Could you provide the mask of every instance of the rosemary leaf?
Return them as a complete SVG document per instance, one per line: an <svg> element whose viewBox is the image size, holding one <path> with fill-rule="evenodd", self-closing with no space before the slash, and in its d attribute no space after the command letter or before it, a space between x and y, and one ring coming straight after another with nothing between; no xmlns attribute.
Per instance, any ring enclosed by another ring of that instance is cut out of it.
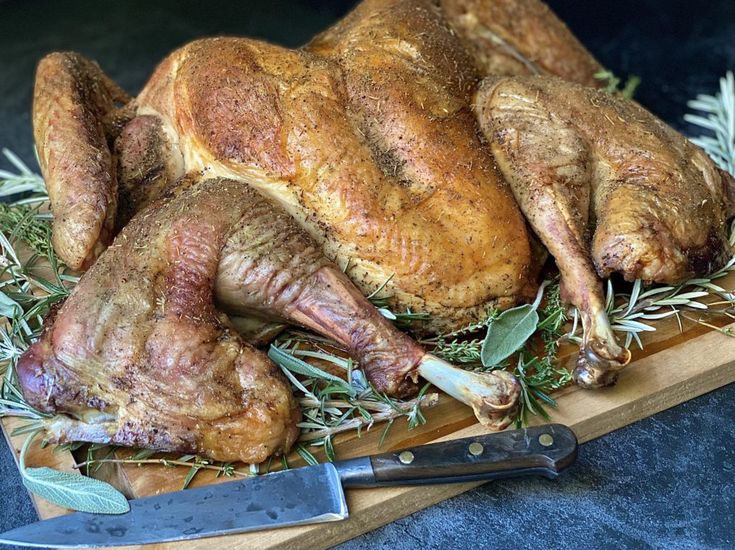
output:
<svg viewBox="0 0 735 550"><path fill-rule="evenodd" d="M356 390L352 387L344 380L338 377L328 373L300 359L273 344L269 347L268 356L279 366L292 372L311 377L331 382L335 387L352 396L356 395Z"/></svg>

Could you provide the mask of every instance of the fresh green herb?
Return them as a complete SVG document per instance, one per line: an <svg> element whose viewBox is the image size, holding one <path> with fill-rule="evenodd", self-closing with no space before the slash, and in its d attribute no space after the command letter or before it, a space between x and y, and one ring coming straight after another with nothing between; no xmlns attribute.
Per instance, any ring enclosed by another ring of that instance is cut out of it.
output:
<svg viewBox="0 0 735 550"><path fill-rule="evenodd" d="M390 309L391 296L382 293L395 275L391 275L373 292L366 297L378 310L383 316L392 321L400 328L408 328L419 322L428 320L430 317L427 313L419 312L413 312L407 308L405 312L395 312Z"/></svg>
<svg viewBox="0 0 735 550"><path fill-rule="evenodd" d="M620 88L622 80L609 70L601 70L594 74L594 78L604 83L605 83L604 91L609 94L618 94L627 99L632 99L641 81L640 77L633 75L629 76L622 88Z"/></svg>
<svg viewBox="0 0 735 550"><path fill-rule="evenodd" d="M545 406L555 406L555 401L547 394L568 384L571 380L571 372L556 366L556 355L560 342L568 337L565 328L567 319L565 306L561 303L559 277L543 282L533 303L522 310L533 310L538 315L533 334L542 336L543 352L538 351L534 338L529 338L525 329L507 340L513 351L499 359L481 362L481 349L488 336L481 338L471 338L483 330L492 331L492 327L503 314L491 309L484 320L466 326L456 331L421 341L436 355L469 368L480 370L507 368L506 359L515 352L518 356L518 364L513 370L521 385L520 409L517 424L526 423L530 414L539 414L546 417ZM491 334L490 338L498 338L500 342L507 339Z"/></svg>
<svg viewBox="0 0 735 550"><path fill-rule="evenodd" d="M31 171L25 163L16 155L8 149L4 148L1 154L19 171L15 173L5 170L0 170L0 198L15 197L22 194L29 193L31 197L14 203L45 202L46 190L45 184L41 176Z"/></svg>
<svg viewBox="0 0 735 550"><path fill-rule="evenodd" d="M37 468L28 468L25 464L26 454L31 443L41 430L35 430L26 440L21 449L19 460L20 472L25 486L32 492L51 502L68 509L99 514L119 514L126 513L129 509L129 504L125 496L108 483L85 476L58 471L47 467Z"/></svg>
<svg viewBox="0 0 735 550"><path fill-rule="evenodd" d="M431 349L433 354L452 363L464 365L468 368L481 367L481 351L485 336L481 338L469 338L473 335L476 335L487 328L501 313L496 309L492 308L487 311L485 318L480 321L470 324L449 333L440 334L434 337L421 340L420 343Z"/></svg>
<svg viewBox="0 0 735 550"><path fill-rule="evenodd" d="M707 134L692 138L691 141L702 148L722 169L727 171L731 174L735 174L735 77L732 72L728 71L725 77L720 79L720 91L715 95L700 94L695 100L688 101L688 107L704 114L686 114L683 119L705 130Z"/></svg>
<svg viewBox="0 0 735 550"><path fill-rule="evenodd" d="M106 464L153 465L163 466L168 468L181 467L189 468L189 473L185 480L184 489L189 485L199 471L208 470L216 472L217 477L223 476L230 477L248 477L254 474L250 470L246 472L236 469L232 462L218 462L191 455L186 455L176 458L149 458L158 451L142 450L128 458L111 458L107 456L100 458L92 458L76 465L77 469L89 468L93 466L99 466Z"/></svg>
<svg viewBox="0 0 735 550"><path fill-rule="evenodd" d="M495 367L520 349L536 331L539 323L539 316L537 310L542 300L544 289L550 283L546 280L540 287L536 299L533 304L526 304L504 311L488 325L487 332L481 350L481 359L484 367Z"/></svg>
<svg viewBox="0 0 735 550"><path fill-rule="evenodd" d="M571 382L572 378L571 372L557 365L557 353L560 341L567 338L566 327L566 308L560 299L560 281L558 277L547 282L546 298L545 303L539 310L539 320L537 331L543 343L543 350L539 351L532 341L528 341L519 353L518 362L514 372L521 386L521 394L519 415L515 425L520 426L528 423L529 415L540 415L547 419L546 406L556 407L556 402L549 396L552 392L565 386Z"/></svg>
<svg viewBox="0 0 735 550"><path fill-rule="evenodd" d="M344 393L352 396L356 395L357 391L354 387L341 378L328 373L300 359L294 355L287 352L286 350L275 345L271 345L268 352L268 355L270 359L287 371L320 380L327 381L334 386L333 393ZM327 354L317 354L312 352L312 356L320 358L324 358ZM334 361L333 356L326 360Z"/></svg>
<svg viewBox="0 0 735 550"><path fill-rule="evenodd" d="M421 409L435 404L439 397L435 394L427 394L429 385L424 386L416 398L406 401L391 398L376 391L367 381L365 374L352 361L322 348L304 350L304 346L314 347L314 341L309 334L298 331L289 331L278 339L270 348L269 356L280 367L297 392L303 396L299 400L302 410L303 418L299 426L302 431L300 439L302 449L299 453L303 456L307 446L321 446L328 460L334 460L333 438L336 434L347 431L369 429L376 423L387 422L388 428L396 418L406 417L409 429L426 422ZM336 376L305 362L301 357L322 361L332 365L341 371L345 377Z"/></svg>
<svg viewBox="0 0 735 550"><path fill-rule="evenodd" d="M536 331L539 320L536 308L529 304L525 304L505 311L489 325L481 350L481 361L485 367L496 366L520 349Z"/></svg>
<svg viewBox="0 0 735 550"><path fill-rule="evenodd" d="M727 314L727 309L735 305L735 295L714 282L735 270L735 255L721 269L705 277L692 279L676 286L665 286L655 287L644 291L642 281L636 279L629 293L616 293L609 280L607 284L607 313L614 331L625 334L625 346L629 347L634 340L641 350L644 346L639 334L645 332L654 332L657 328L650 322L672 317L679 319L684 311L709 311L714 314ZM724 310L713 310L700 299L714 295L722 297L728 307ZM578 314L575 309L573 326L565 338L571 341L580 342ZM735 240L735 225L732 226L730 240Z"/></svg>

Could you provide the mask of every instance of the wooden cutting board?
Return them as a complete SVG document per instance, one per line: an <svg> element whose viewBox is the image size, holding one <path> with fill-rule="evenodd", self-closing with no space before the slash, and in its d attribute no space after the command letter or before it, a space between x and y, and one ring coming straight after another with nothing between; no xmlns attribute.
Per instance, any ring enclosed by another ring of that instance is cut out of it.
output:
<svg viewBox="0 0 735 550"><path fill-rule="evenodd" d="M673 318L656 322L657 332L645 333L643 350L633 349L633 361L623 373L617 386L595 391L581 390L573 386L557 392L558 409L551 411L552 421L570 425L581 442L588 441L658 412L735 381L735 339L722 331L700 325L697 319L735 332L735 323L727 325L728 316L708 317L698 312L691 312L679 323ZM475 487L477 483L425 487L391 488L347 491L350 517L347 521L302 527L287 528L219 538L144 547L153 548L200 550L224 546L235 549L306 548L327 548ZM341 459L435 441L477 435L485 431L475 420L470 409L442 395L437 405L426 410L427 423L411 431L407 430L402 419L397 421L379 449L382 427L378 425L358 438L356 433L347 433L335 439L336 456ZM171 468L155 465L141 466L118 464L107 466L98 473L132 498L179 490L187 473L188 468ZM74 460L70 452L59 452L33 445L28 457L29 466L46 466L74 472ZM40 516L46 519L66 512L62 509L33 497ZM194 486L224 481L203 470L195 477ZM571 345L560 350L561 362L572 365L576 351ZM717 281L726 289L735 288L735 272ZM3 418L3 430L6 435L21 422ZM8 438L17 455L22 438ZM301 460L296 457L289 460L292 466L300 466ZM535 423L543 423L543 419L535 418Z"/></svg>

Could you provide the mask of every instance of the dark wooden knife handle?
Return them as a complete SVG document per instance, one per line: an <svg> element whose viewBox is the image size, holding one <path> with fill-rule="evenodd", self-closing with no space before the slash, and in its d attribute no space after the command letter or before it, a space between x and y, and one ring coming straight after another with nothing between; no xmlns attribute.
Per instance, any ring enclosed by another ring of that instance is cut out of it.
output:
<svg viewBox="0 0 735 550"><path fill-rule="evenodd" d="M363 487L389 485L410 485L488 480L531 475L539 475L551 478L557 477L559 472L571 464L577 456L577 441L573 431L559 423L454 440L409 448L363 458L334 463L345 487Z"/></svg>

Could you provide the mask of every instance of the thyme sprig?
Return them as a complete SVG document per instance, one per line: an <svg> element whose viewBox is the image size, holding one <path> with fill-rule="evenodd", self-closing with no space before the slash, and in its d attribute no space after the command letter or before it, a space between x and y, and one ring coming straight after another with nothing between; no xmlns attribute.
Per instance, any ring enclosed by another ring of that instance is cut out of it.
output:
<svg viewBox="0 0 735 550"><path fill-rule="evenodd" d="M482 320L467 325L451 332L424 339L419 342L423 345L429 347L434 354L443 359L456 364L464 365L468 368L481 366L481 351L485 336L481 331L486 331L488 326L500 315L500 311L494 308L489 308Z"/></svg>
<svg viewBox="0 0 735 550"><path fill-rule="evenodd" d="M641 78L635 75L630 75L621 87L622 80L609 70L601 70L594 74L594 78L600 81L604 84L603 90L609 94L619 94L624 98L629 99L633 98L637 89L641 82Z"/></svg>

